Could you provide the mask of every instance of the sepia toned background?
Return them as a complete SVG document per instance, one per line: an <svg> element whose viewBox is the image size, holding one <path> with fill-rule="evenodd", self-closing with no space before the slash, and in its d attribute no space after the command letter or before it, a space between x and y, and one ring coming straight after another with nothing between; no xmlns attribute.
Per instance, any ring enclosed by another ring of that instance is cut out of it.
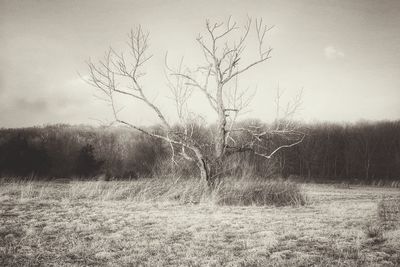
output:
<svg viewBox="0 0 400 267"><path fill-rule="evenodd" d="M271 59L261 67L249 72L241 78L238 85L258 90L248 117L269 121L274 118L273 100L277 86L286 91L285 95L289 100L299 89L304 88L303 105L297 119L308 121L346 121L396 119L400 118L400 31L400 1L387 1L233 1L60 1L21 1L1 0L0 5L0 127L19 127L62 122L74 124L81 123L98 125L98 120L105 121L112 119L109 107L94 97L94 90L82 80L88 74L84 60L101 58L110 45L123 50L127 34L131 28L140 23L150 34L150 50L154 56L146 67L145 88L170 118L174 119L164 72L164 55L168 51L170 63L177 65L183 55L188 65L193 66L204 59L195 38L204 31L205 18L223 21L230 15L239 22L245 21L247 15L255 18L262 17L267 24L276 26L268 33L267 42L273 49ZM141 115L130 119L141 125L148 125L157 122L151 112L139 104L121 103L126 111ZM207 120L213 120L212 114L200 104L194 104L193 108L201 113ZM250 59L256 56L252 51L250 37L248 53Z"/></svg>

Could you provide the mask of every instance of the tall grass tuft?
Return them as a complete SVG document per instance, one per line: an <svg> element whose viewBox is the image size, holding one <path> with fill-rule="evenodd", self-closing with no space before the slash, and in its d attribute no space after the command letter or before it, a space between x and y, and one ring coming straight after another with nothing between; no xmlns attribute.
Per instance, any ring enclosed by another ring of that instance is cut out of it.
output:
<svg viewBox="0 0 400 267"><path fill-rule="evenodd" d="M30 177L24 179L12 177L4 177L0 179L0 198L4 196L11 196L17 198L21 200L38 199L50 199L61 196L53 189L58 186L56 183L52 182L37 181Z"/></svg>

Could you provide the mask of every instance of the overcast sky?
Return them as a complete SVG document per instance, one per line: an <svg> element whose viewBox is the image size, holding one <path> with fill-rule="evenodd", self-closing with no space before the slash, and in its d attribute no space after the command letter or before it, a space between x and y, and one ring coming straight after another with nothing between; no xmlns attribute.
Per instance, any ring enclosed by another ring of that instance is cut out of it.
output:
<svg viewBox="0 0 400 267"><path fill-rule="evenodd" d="M110 45L121 48L131 28L140 23L150 34L150 49L154 56L146 67L145 89L172 120L172 103L169 98L163 68L164 55L167 50L172 64L176 64L183 55L190 65L195 65L204 58L196 41L197 34L205 32L205 20L222 21L230 16L242 23L247 15L256 18L262 17L267 24L276 26L268 33L267 42L273 49L270 60L247 73L239 82L239 86L253 89L258 88L250 112L245 115L268 121L274 117L274 94L278 85L286 90L286 96L289 100L299 89L304 88L303 105L297 119L308 121L344 121L400 119L400 1L345 0L341 1L318 0L300 1L243 1L231 0L221 1L145 0L141 1L61 0L0 0L0 127L17 127L58 123L84 123L97 124L97 120L106 121L111 119L111 110L107 105L94 97L95 90L83 82L77 74L88 75L84 60L100 58ZM152 113L140 104L123 102L127 116L133 123L146 124L156 122ZM212 116L199 99L195 109L201 111L205 118L212 120ZM251 47L255 44L250 41L248 58L252 58Z"/></svg>

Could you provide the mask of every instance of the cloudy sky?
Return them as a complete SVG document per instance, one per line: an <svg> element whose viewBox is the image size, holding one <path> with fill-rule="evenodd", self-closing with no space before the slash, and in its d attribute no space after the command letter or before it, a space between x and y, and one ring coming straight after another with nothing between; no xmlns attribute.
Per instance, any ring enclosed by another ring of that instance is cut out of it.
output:
<svg viewBox="0 0 400 267"><path fill-rule="evenodd" d="M0 127L17 127L55 123L86 123L93 124L111 119L111 110L106 104L93 96L97 92L82 81L78 74L85 77L88 73L84 60L100 58L110 45L122 49L127 34L134 25L141 24L150 34L151 51L154 56L146 67L145 89L152 98L167 114L172 120L172 103L169 98L163 69L164 55L167 50L171 64L178 63L182 55L188 63L194 66L204 58L196 41L197 34L205 32L205 20L222 21L231 16L241 23L247 16L258 18L262 17L267 24L276 26L268 33L267 42L273 49L272 58L264 64L248 72L239 82L239 86L258 90L248 116L268 121L274 117L274 96L277 86L284 89L288 100L300 89L304 87L303 106L297 118L306 121L344 121L400 119L400 0L373 1L369 0L335 1L306 0L302 1L254 0L247 1L229 0L222 1L144 0L125 1L79 0L0 0ZM146 124L156 122L152 113L140 104L124 102L120 106L126 108L125 116L135 123ZM202 112L203 103L199 98L195 108L206 118L212 120L212 116L205 108ZM248 57L252 58L251 48L254 44L250 39Z"/></svg>

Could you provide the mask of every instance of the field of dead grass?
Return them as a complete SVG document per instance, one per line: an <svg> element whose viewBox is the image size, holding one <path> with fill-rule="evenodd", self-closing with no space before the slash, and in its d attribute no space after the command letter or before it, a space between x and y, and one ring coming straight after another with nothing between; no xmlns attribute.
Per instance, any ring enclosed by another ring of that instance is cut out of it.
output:
<svg viewBox="0 0 400 267"><path fill-rule="evenodd" d="M308 203L304 206L226 206L204 201L197 204L174 201L145 201L108 197L98 198L84 190L101 184L82 182L60 183L29 182L25 183L5 182L0 184L0 266L193 266L400 266L400 229L395 215L390 227L384 225L385 216L381 216L383 199L393 203L395 212L399 205L400 189L363 187L339 188L333 185L301 185L308 196Z"/></svg>

